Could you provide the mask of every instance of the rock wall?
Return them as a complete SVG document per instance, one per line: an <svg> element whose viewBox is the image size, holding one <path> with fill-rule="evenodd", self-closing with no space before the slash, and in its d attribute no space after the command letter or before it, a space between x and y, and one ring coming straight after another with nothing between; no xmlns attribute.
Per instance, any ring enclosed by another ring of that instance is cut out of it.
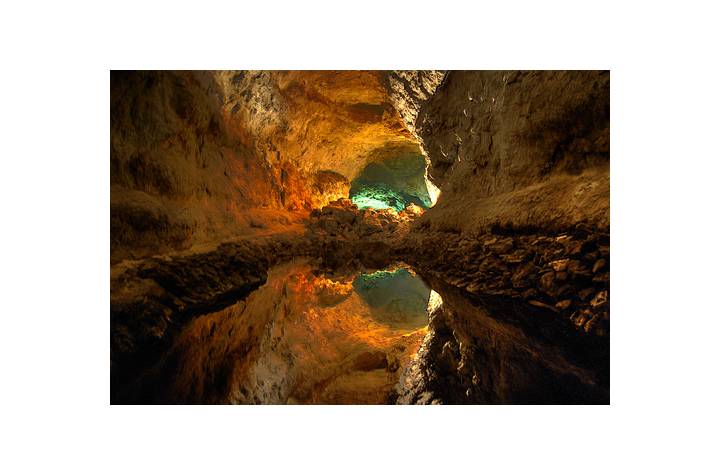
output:
<svg viewBox="0 0 720 475"><path fill-rule="evenodd" d="M481 231L496 225L513 228L538 227L548 230L566 229L582 222L596 228L607 228L609 224L609 71L451 71L419 113L415 127L431 162L429 174L442 191L436 207L424 216L425 223L437 229L453 231Z"/></svg>
<svg viewBox="0 0 720 475"><path fill-rule="evenodd" d="M349 184L371 161L381 161L399 154L421 154L417 139L407 126L429 94L436 74L372 71L202 71L124 72L111 72L111 252L113 262L220 242L229 238L277 232L302 220L311 209L317 209L334 200L348 196ZM394 86L390 78L402 77L402 87Z"/></svg>

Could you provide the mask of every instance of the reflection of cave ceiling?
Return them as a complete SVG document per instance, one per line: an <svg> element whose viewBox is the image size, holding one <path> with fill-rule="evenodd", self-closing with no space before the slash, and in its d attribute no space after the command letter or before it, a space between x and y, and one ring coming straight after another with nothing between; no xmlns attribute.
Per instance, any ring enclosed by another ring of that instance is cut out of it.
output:
<svg viewBox="0 0 720 475"><path fill-rule="evenodd" d="M424 326L427 322L427 306L431 291L421 279L404 268L399 268L392 271L385 270L367 274L360 274L353 283L353 288L357 293L369 306L373 310L373 314L378 321L394 325Z"/></svg>

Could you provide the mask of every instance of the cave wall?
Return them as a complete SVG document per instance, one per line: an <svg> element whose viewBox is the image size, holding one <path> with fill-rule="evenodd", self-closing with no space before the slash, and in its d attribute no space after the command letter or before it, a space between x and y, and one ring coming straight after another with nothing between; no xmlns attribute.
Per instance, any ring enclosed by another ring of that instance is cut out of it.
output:
<svg viewBox="0 0 720 475"><path fill-rule="evenodd" d="M111 72L111 254L114 261L218 243L232 238L296 229L309 212L349 193L350 183L371 163L403 156L427 156L429 179L443 189L437 205L417 224L444 231L482 231L494 226L563 229L581 222L600 228L609 227L609 71L378 71L198 71L124 72Z"/></svg>
<svg viewBox="0 0 720 475"><path fill-rule="evenodd" d="M418 113L415 129L431 162L429 176L442 190L437 204L422 220L423 226L450 231L483 231L496 226L503 228L541 227L547 229L563 229L582 222L596 228L607 228L609 224L609 71L451 71Z"/></svg>
<svg viewBox="0 0 720 475"><path fill-rule="evenodd" d="M219 242L235 237L269 233L294 228L310 211L348 194L350 183L370 161L380 161L397 154L421 154L417 138L408 126L441 78L441 73L368 71L154 71L136 72L112 71L111 78L111 255L114 262Z"/></svg>

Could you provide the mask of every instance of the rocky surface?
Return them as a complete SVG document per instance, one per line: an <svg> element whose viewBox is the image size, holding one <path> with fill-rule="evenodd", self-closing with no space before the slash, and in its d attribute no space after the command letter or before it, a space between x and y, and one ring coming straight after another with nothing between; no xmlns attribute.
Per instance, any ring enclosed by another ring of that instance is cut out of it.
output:
<svg viewBox="0 0 720 475"><path fill-rule="evenodd" d="M438 203L424 220L435 229L483 231L495 226L533 226L550 230L561 230L582 222L599 230L607 231L609 224L609 71L452 71L447 74L442 84L422 108L417 119L416 128L431 162L430 177L442 190Z"/></svg>
<svg viewBox="0 0 720 475"><path fill-rule="evenodd" d="M585 230L580 226L566 233L550 235L538 232L512 233L508 235L506 231L469 236L447 233L411 235L401 251L410 262L429 275L477 296L502 296L517 301L521 301L546 312L551 317L565 323L580 332L599 338L607 338L609 334L609 280L610 272L609 235Z"/></svg>
<svg viewBox="0 0 720 475"><path fill-rule="evenodd" d="M395 107L399 112L410 133L416 134L416 121L421 109L425 104L433 95L442 82L446 73L443 71L432 70L422 71L403 71L399 70L389 72L387 76L390 92L390 100Z"/></svg>
<svg viewBox="0 0 720 475"><path fill-rule="evenodd" d="M417 141L393 103L388 71L211 71L120 72L111 73L111 250L113 262L222 242L231 238L284 231L287 226L300 222L311 211L347 194L349 183L370 163L405 154L422 155ZM426 99L430 90L413 88L406 79L403 103L417 109L424 99L412 99L416 92ZM422 74L416 79L430 89L432 81Z"/></svg>

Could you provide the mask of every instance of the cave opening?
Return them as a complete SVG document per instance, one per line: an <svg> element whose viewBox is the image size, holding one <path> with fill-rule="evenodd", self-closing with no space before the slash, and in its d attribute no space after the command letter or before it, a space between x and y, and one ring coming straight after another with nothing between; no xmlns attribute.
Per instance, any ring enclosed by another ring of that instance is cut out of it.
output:
<svg viewBox="0 0 720 475"><path fill-rule="evenodd" d="M434 187L426 178L426 158L420 154L402 154L381 160L370 162L356 179L351 182L349 197L360 209L370 208L375 209L383 209L392 208L397 211L401 211L412 203L426 210L434 205L436 193Z"/></svg>

